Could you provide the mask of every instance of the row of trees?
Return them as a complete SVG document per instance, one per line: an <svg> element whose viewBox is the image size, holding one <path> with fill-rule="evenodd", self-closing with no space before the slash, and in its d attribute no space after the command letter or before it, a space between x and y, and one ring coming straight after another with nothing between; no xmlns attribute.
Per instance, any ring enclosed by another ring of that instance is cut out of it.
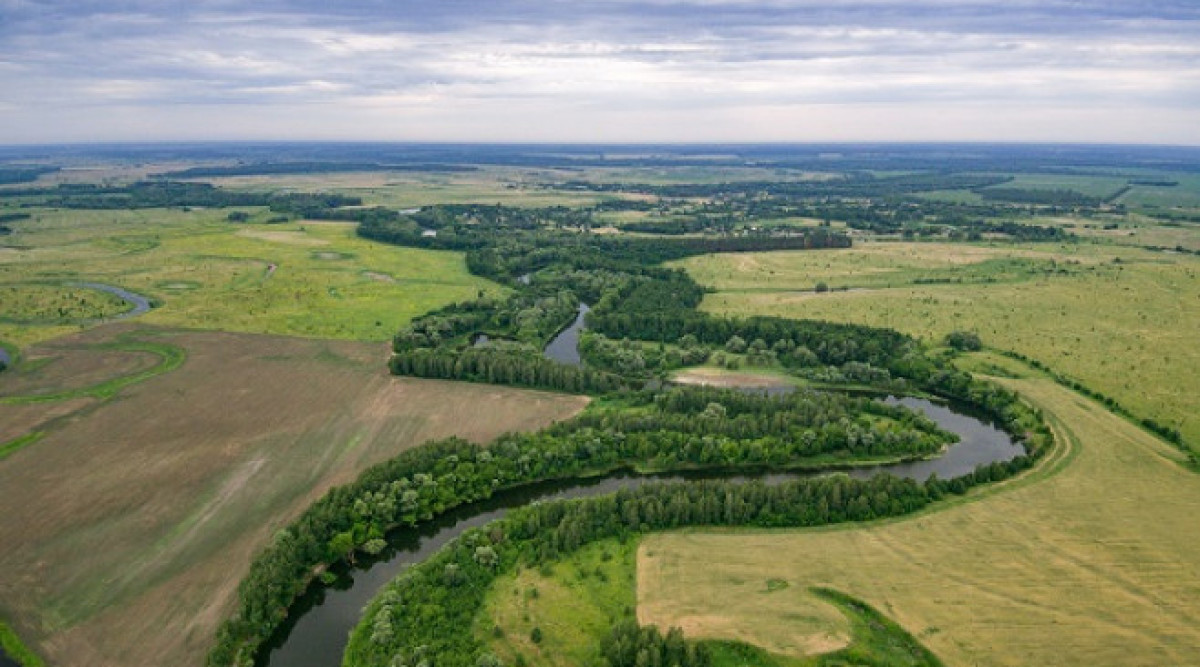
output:
<svg viewBox="0 0 1200 667"><path fill-rule="evenodd" d="M389 530L430 520L456 506L488 498L497 491L543 480L591 475L633 466L665 470L694 468L785 467L805 464L805 458L844 451L840 463L877 458L882 452L903 457L932 453L946 441L946 435L903 409L867 405L856 399L816 395L776 398L700 389L675 389L659 400L650 393L626 395L626 404L536 433L503 436L486 448L456 439L428 443L369 469L353 484L331 490L284 530L256 560L240 586L237 612L223 625L209 660L212 665L249 665L259 647L284 621L289 607L324 564L352 557L356 549L377 550ZM816 487L795 487L793 501L777 487L723 487L721 499L710 499L691 507L661 499L617 515L634 527L676 525L720 519L730 525L787 525L803 514L805 521L852 520L915 507L906 498L915 483L892 480L881 488L910 489L881 496L873 492L856 504L845 492L861 483L842 480L824 503L803 494ZM971 477L927 484L921 493L936 494L964 490L971 484L1016 472L1026 459L1019 459ZM559 551L592 533L573 529L538 548ZM713 432L699 436L685 421L706 420ZM1042 450L1042 441L1033 438L1027 446L1034 456ZM741 503L728 504L725 493L742 499ZM1026 408L1023 422L1037 426ZM688 484L670 493L691 494ZM813 426L796 435L805 422ZM802 509L805 497L812 505Z"/></svg>
<svg viewBox="0 0 1200 667"><path fill-rule="evenodd" d="M372 602L352 634L343 664L353 667L412 665L424 660L442 667L476 667L492 660L481 640L462 628L469 628L483 607L485 596L497 577L520 566L535 567L560 558L596 540L611 538L627 539L646 532L692 526L807 527L896 516L922 509L948 493L962 493L973 485L1002 478L1030 466L1032 459L1024 458L949 482L933 480L924 484L883 475L862 482L840 475L778 484L709 482L652 485L597 498L536 504L513 510L506 518L466 533L429 559L405 571ZM653 645L667 651L665 642L649 637L635 639L633 627L623 626L605 643L605 656L615 664L625 664L630 646ZM676 655L680 649L677 643L671 649Z"/></svg>

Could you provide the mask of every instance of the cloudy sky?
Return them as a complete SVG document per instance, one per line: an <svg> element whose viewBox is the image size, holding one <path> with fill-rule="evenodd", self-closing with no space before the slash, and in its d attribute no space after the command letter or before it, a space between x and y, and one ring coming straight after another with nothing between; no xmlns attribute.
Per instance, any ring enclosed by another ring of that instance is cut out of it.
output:
<svg viewBox="0 0 1200 667"><path fill-rule="evenodd" d="M1200 0L653 0L637 2L618 0L261 0L256 2L116 0L0 0L0 143L199 139L341 139L443 141L668 141L1021 140L1200 144Z"/></svg>

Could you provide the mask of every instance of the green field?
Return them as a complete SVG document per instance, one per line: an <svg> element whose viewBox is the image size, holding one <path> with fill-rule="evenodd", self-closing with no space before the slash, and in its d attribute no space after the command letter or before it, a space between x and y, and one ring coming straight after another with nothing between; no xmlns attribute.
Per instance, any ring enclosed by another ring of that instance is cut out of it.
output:
<svg viewBox="0 0 1200 667"><path fill-rule="evenodd" d="M684 627L691 635L741 640L777 649L817 647L845 639L845 622L824 602L806 592L809 586L828 586L862 599L898 622L950 665L1192 665L1200 638L1199 526L1194 519L1200 500L1196 475L1180 466L1180 454L1137 427L1045 378L1003 381L1049 414L1062 450L1031 475L969 495L963 502L916 517L866 526L841 526L809 531L693 531L652 535L641 544L638 567L638 615L643 622ZM790 594L773 598L760 593L771 579L787 583Z"/></svg>
<svg viewBox="0 0 1200 667"><path fill-rule="evenodd" d="M1127 184L1128 179L1120 176L1043 174L1016 174L1012 181L994 187L997 188L1013 188L1035 190L1068 190L1103 199L1117 192Z"/></svg>
<svg viewBox="0 0 1200 667"><path fill-rule="evenodd" d="M636 598L634 568L637 543L606 540L586 546L565 559L539 570L525 569L503 576L492 586L484 611L477 620L475 632L506 665L519 664L518 658L535 667L599 667L606 664L600 652L600 640L617 621L633 617ZM541 630L541 640L536 643L530 639L534 628Z"/></svg>
<svg viewBox="0 0 1200 667"><path fill-rule="evenodd" d="M196 328L362 340L385 340L413 317L450 302L503 291L497 284L469 275L460 253L392 247L356 238L353 223L232 224L225 220L227 211L149 209L136 211L43 211L17 225L0 254L0 281L20 295L39 295L38 306L22 306L18 313L44 314L58 303L51 296L79 288L49 288L44 283L66 284L83 281L111 284L151 297L160 306L140 318L148 323ZM78 309L65 311L58 322L41 316L36 325L0 320L0 338L22 346L74 330L80 313ZM103 314L125 308L119 303L107 307ZM97 292L86 291L90 305Z"/></svg>
<svg viewBox="0 0 1200 667"><path fill-rule="evenodd" d="M1195 257L1108 246L1080 245L1031 246L864 243L846 250L725 255L694 258L677 263L702 283L718 290L704 299L704 310L739 315L757 314L851 322L890 327L935 342L952 330L975 330L987 346L1023 353L1114 398L1140 416L1150 417L1179 429L1194 448L1200 445L1200 347L1195 346L1195 332L1200 331L1200 262ZM811 292L814 285L821 281L849 291ZM954 280L961 277L962 283L912 284L931 277Z"/></svg>
<svg viewBox="0 0 1200 667"><path fill-rule="evenodd" d="M26 325L46 323L56 324L66 321L84 321L112 317L131 309L128 303L108 293L76 286L65 286L30 284L18 285L0 285L0 320L10 324Z"/></svg>
<svg viewBox="0 0 1200 667"><path fill-rule="evenodd" d="M609 539L588 545L561 560L535 570L523 569L500 578L492 585L483 611L476 619L474 633L502 663L540 667L604 667L608 665L601 648L612 626L641 616L636 610L637 540L621 541ZM940 667L940 663L902 628L862 602L832 589L815 588L807 592L791 590L788 582L773 577L760 582L758 589L725 607L728 613L740 603L749 606L785 607L798 594L816 595L832 612L829 619L846 637L810 645L808 652L778 651L779 641L767 644L772 650L738 641L737 635L713 636L702 632L689 638L702 640L711 653L714 667L841 667L845 665L886 665L890 667ZM795 627L778 627L783 638L795 635ZM781 618L785 625L795 619L785 611ZM665 634L669 627L663 625L659 630Z"/></svg>

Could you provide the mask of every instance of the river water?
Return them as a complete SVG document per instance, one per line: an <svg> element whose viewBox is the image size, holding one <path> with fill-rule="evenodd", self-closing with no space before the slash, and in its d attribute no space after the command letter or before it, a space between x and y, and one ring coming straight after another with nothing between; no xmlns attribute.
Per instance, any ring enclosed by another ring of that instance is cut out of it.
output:
<svg viewBox="0 0 1200 667"><path fill-rule="evenodd" d="M390 548L375 558L360 560L357 567L338 571L340 582L328 588L316 582L290 612L290 620L272 640L256 663L261 667L336 667L340 665L348 636L361 617L364 606L393 578L413 563L421 562L464 531L502 517L510 509L536 501L597 496L654 482L718 478L734 481L756 479L772 484L803 477L807 474L732 475L727 473L642 475L625 472L603 477L540 483L498 493L489 500L463 506L415 529L399 529L388 536ZM942 428L958 435L960 439L940 456L926 461L860 468L849 471L850 476L862 479L884 472L923 481L932 473L945 480L968 473L978 465L1011 459L1023 453L1022 445L1013 443L1005 432L955 406L943 405L924 399L887 397L886 401L922 411Z"/></svg>
<svg viewBox="0 0 1200 667"><path fill-rule="evenodd" d="M132 309L104 319L112 320L122 319L143 314L152 307L148 298L115 286L90 282L73 283L74 286L110 293L132 305ZM7 366L13 362L7 349L0 348L0 362ZM9 667L6 663L2 652L0 652L0 667Z"/></svg>
<svg viewBox="0 0 1200 667"><path fill-rule="evenodd" d="M580 333L584 327L584 318L591 308L580 302L576 319L556 336L544 349L544 356L560 363L576 366L581 365L581 359L578 349L578 345Z"/></svg>
<svg viewBox="0 0 1200 667"><path fill-rule="evenodd" d="M73 283L77 286L104 292L117 296L133 306L131 310L120 313L107 319L122 319L143 314L152 308L148 298L115 286L91 282Z"/></svg>

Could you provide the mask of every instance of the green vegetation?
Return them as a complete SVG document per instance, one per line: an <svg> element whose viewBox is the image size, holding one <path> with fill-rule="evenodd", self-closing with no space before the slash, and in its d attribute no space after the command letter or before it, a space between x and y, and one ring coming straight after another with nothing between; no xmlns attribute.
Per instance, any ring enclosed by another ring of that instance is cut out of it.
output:
<svg viewBox="0 0 1200 667"><path fill-rule="evenodd" d="M152 367L132 374L112 377L94 385L57 391L13 396L0 396L0 404L21 404L60 401L74 398L87 397L102 399L110 398L126 387L176 369L183 363L186 357L185 351L180 347L158 341L144 340L144 332L132 332L119 336L116 340L95 346L96 350L106 350L130 352L144 352L158 357L159 361Z"/></svg>
<svg viewBox="0 0 1200 667"><path fill-rule="evenodd" d="M928 341L940 341L952 331L973 330L986 346L1020 353L1127 407L1132 414L1178 431L1194 451L1200 444L1200 365L1200 350L1193 343L1194 332L1200 329L1200 262L1189 256L1154 253L1136 249L1084 245L1016 247L866 244L850 249L811 254L777 253L696 258L680 262L702 283L718 290L704 299L704 310L723 314L798 316L895 328ZM990 283L976 280L988 260L1012 255L1040 256L1060 268L1031 275L1023 281ZM922 262L961 275L964 284L913 284ZM828 274L833 285L868 288L816 295L794 292Z"/></svg>
<svg viewBox="0 0 1200 667"><path fill-rule="evenodd" d="M12 630L9 626L0 621L0 647L5 655L23 667L45 667L44 661L36 654L28 648Z"/></svg>
<svg viewBox="0 0 1200 667"><path fill-rule="evenodd" d="M585 667L626 664L620 658L612 660L613 643L631 644L637 641L629 637L637 628L635 606L637 540L607 540L595 541L558 560L536 567L521 567L496 579L488 593L484 609L475 620L475 636L503 665L524 664L536 667ZM687 644L707 656L706 663L718 667L831 667L844 665L937 666L943 664L902 628L863 602L832 589L814 588L811 593L831 603L848 621L849 646L814 656L775 654L749 644L729 640L692 638ZM768 579L761 595L788 590L787 580ZM541 631L542 640L535 644L528 639L534 628Z"/></svg>
<svg viewBox="0 0 1200 667"><path fill-rule="evenodd" d="M24 325L73 323L104 319L129 310L130 306L122 299L112 294L84 287L35 284L0 285L0 300L5 306L0 318L10 324Z"/></svg>
<svg viewBox="0 0 1200 667"><path fill-rule="evenodd" d="M139 320L168 326L383 341L413 317L447 303L488 294L500 296L504 289L468 274L460 254L389 247L357 239L350 223L307 222L284 224L262 224L269 214L260 208L246 224L229 224L221 211L159 209L96 211L39 209L33 220L23 222L7 240L14 249L0 252L0 281L8 283L39 281L62 283L89 281L121 285L161 304ZM111 313L128 307L109 295L72 288L39 287L37 292L39 312L60 307L49 297L71 291L88 294L88 312L64 312L63 318ZM58 321L35 324L0 321L0 337L22 346L78 329ZM32 286L9 287L17 294L35 294ZM91 304L111 303L101 314Z"/></svg>
<svg viewBox="0 0 1200 667"><path fill-rule="evenodd" d="M8 439L33 431L43 433L40 440L0 459L0 486L6 499L39 498L39 503L6 501L0 520L6 548L0 550L0 613L32 648L54 665L202 665L224 614L233 610L239 582L256 553L271 543L277 530L332 487L426 440L458 436L485 443L505 432L537 429L573 415L587 403L583 398L472 385L395 379L382 370L381 344L197 331L146 330L139 324L134 339L177 347L186 351L186 361L174 370L122 388L114 399L76 398L16 404L0 402L0 422ZM134 325L113 323L65 339L31 346L11 377L5 372L2 389L28 396L94 386L157 364L159 356L105 346Z"/></svg>
<svg viewBox="0 0 1200 667"><path fill-rule="evenodd" d="M39 431L33 431L6 442L0 443L0 460L1 460L25 447L30 445L41 439L46 434Z"/></svg>
<svg viewBox="0 0 1200 667"><path fill-rule="evenodd" d="M276 628L287 608L325 563L349 558L397 526L413 527L459 505L487 498L497 491L537 481L601 474L628 467L674 470L703 466L722 468L769 465L774 468L804 465L807 457L822 450L850 449L851 459L881 452L905 452L915 440L904 431L931 425L905 410L834 394L800 394L778 398L699 388L632 396L536 434L503 436L485 449L457 440L429 443L372 468L354 483L326 495L276 538L274 545L258 557L239 589L239 610L223 627L209 664L241 665ZM387 638L359 648L373 655L399 637L409 652L425 642L438 647L451 640L444 635L471 621L486 586L479 577L492 574L499 553L510 568L517 554L546 556L571 550L593 539L690 524L808 525L893 515L918 508L948 493L962 494L974 485L1010 476L1028 467L1049 446L1044 431L1026 441L1030 453L1006 463L991 464L950 482L931 481L924 486L882 475L865 484L837 476L832 483L803 481L777 486L727 484L662 486L565 507L596 513L597 521L559 516L561 503L525 509L514 512L511 526L526 526L508 543L489 531L486 544L464 536L468 549L447 552L417 567L440 574L417 585L447 608L437 621L405 617L386 621L387 630L366 630L376 621L365 619L362 632ZM972 384L976 402L1005 417L1007 428L1021 439L1040 430L1036 418L1009 394ZM475 646L455 644L438 659L474 662ZM883 422L847 423L847 410L891 417ZM436 587L451 564L458 592ZM552 521L560 526L558 532L537 530ZM696 441L697 423L710 435ZM481 561L478 550L485 548L492 554Z"/></svg>
<svg viewBox="0 0 1200 667"><path fill-rule="evenodd" d="M792 582L789 591L815 585L832 587L869 603L906 627L947 664L1129 664L1134 665L1187 664L1200 638L1200 627L1192 622L1200 610L1189 573L1200 558L1192 546L1200 535L1191 515L1167 509L1194 506L1200 499L1195 474L1181 467L1181 455L1148 433L1046 378L1002 381L1046 414L1064 448L1030 475L940 509L896 522L812 531L673 532L648 536L639 548L637 609L642 622L666 627L704 618L710 632L688 631L689 637L731 639L767 647L781 638L822 642L836 624L820 601L807 595L760 595L764 580L774 577Z"/></svg>
<svg viewBox="0 0 1200 667"><path fill-rule="evenodd" d="M72 299L64 287L84 280L116 284L149 295L157 307L138 322L206 329L393 341L393 373L599 394L672 377L722 381L744 367L771 384L871 387L952 395L984 408L1027 439L1032 454L946 483L816 481L778 487L690 484L526 509L459 540L394 584L358 628L348 661L490 667L504 663L738 665L939 664L886 613L954 662L979 662L1004 643L996 662L1047 662L1044 639L1022 645L1021 623L1060 628L1080 662L1127 662L1127 654L1087 646L1080 619L1100 624L1159 662L1179 662L1195 632L1156 618L1152 605L1196 614L1160 581L1180 581L1179 572L1128 573L1130 563L1183 563L1167 532L1136 526L1133 547L1059 487L1064 508L1027 494L1023 508L1002 499L1063 480L1084 457L1078 441L1017 481L967 493L973 486L1013 476L1048 451L1039 416L1007 391L954 368L999 374L1050 414L1084 418L1050 378L1177 442L1200 443L1190 336L1200 325L1196 310L1197 182L1191 173L1123 168L1111 154L1060 166L1013 149L964 158L764 155L749 169L743 156L509 156L481 168L364 154L353 162L251 161L175 174L222 179L222 185L98 178L96 184L6 188L0 195L0 296L6 305L0 338L23 346L85 329L124 305ZM379 351L320 343L299 352L280 341L191 349L202 333L147 340L144 333L79 348L103 361L23 353L0 398L5 431L0 482L23 497L47 498L45 511L13 506L0 529L16 545L0 556L0 571L25 573L0 604L56 663L86 655L120 664L185 664L207 651L215 624L238 606L210 657L217 665L245 659L279 622L295 593L331 562L378 551L390 526L413 526L458 504L534 480L632 467L644 470L720 467L815 468L929 455L946 436L907 412L808 395L773 401L713 390L606 394L584 416L533 435L501 437L489 450L451 440L396 457L396 444L449 435L444 400L456 401L481 442L553 401L570 406L527 425L578 409L580 399L539 396L499 415L478 406L500 394L490 388L398 381L376 373ZM631 619L635 537L679 526L807 526L913 514L853 531L737 532L738 547L771 562L737 571L737 552L710 551L717 575L673 592L709 596L709 603L645 605L646 568L639 567L639 617L675 609L662 634ZM1125 484L1090 489L1117 521L1154 522L1103 495L1107 491L1168 508L1195 502L1178 484L1152 489L1148 461L1114 446ZM544 359L540 348L573 317L580 301L593 305L579 369ZM838 544L820 558L786 540L873 535L917 523L930 530L874 544ZM1098 591L1067 619L1048 613L1060 600L1025 585L1062 581ZM984 618L999 598L993 633L973 647L951 617ZM934 594L924 601L897 573L913 569ZM987 519L1020 517L1028 545ZM1143 605L1129 627L1110 614L1128 600ZM976 242L863 245L865 237ZM848 552L858 559L849 573L827 563ZM233 579L266 544L237 594ZM977 595L941 608L944 590ZM1035 373L993 351L1006 350L1043 371ZM321 494L383 460L352 485ZM982 543L962 544L963 522ZM822 253L753 252L820 247ZM495 595L515 591L507 611ZM687 605L710 615L678 617ZM278 533L280 516L301 517ZM978 580L967 566L987 562Z"/></svg>
<svg viewBox="0 0 1200 667"><path fill-rule="evenodd" d="M618 622L634 619L636 600L636 540L607 539L589 544L557 561L536 568L524 567L500 576L488 591L484 609L475 620L475 636L506 665L524 663L537 667L585 667L604 664L600 642ZM542 629L543 638L538 647L528 640L534 627Z"/></svg>

